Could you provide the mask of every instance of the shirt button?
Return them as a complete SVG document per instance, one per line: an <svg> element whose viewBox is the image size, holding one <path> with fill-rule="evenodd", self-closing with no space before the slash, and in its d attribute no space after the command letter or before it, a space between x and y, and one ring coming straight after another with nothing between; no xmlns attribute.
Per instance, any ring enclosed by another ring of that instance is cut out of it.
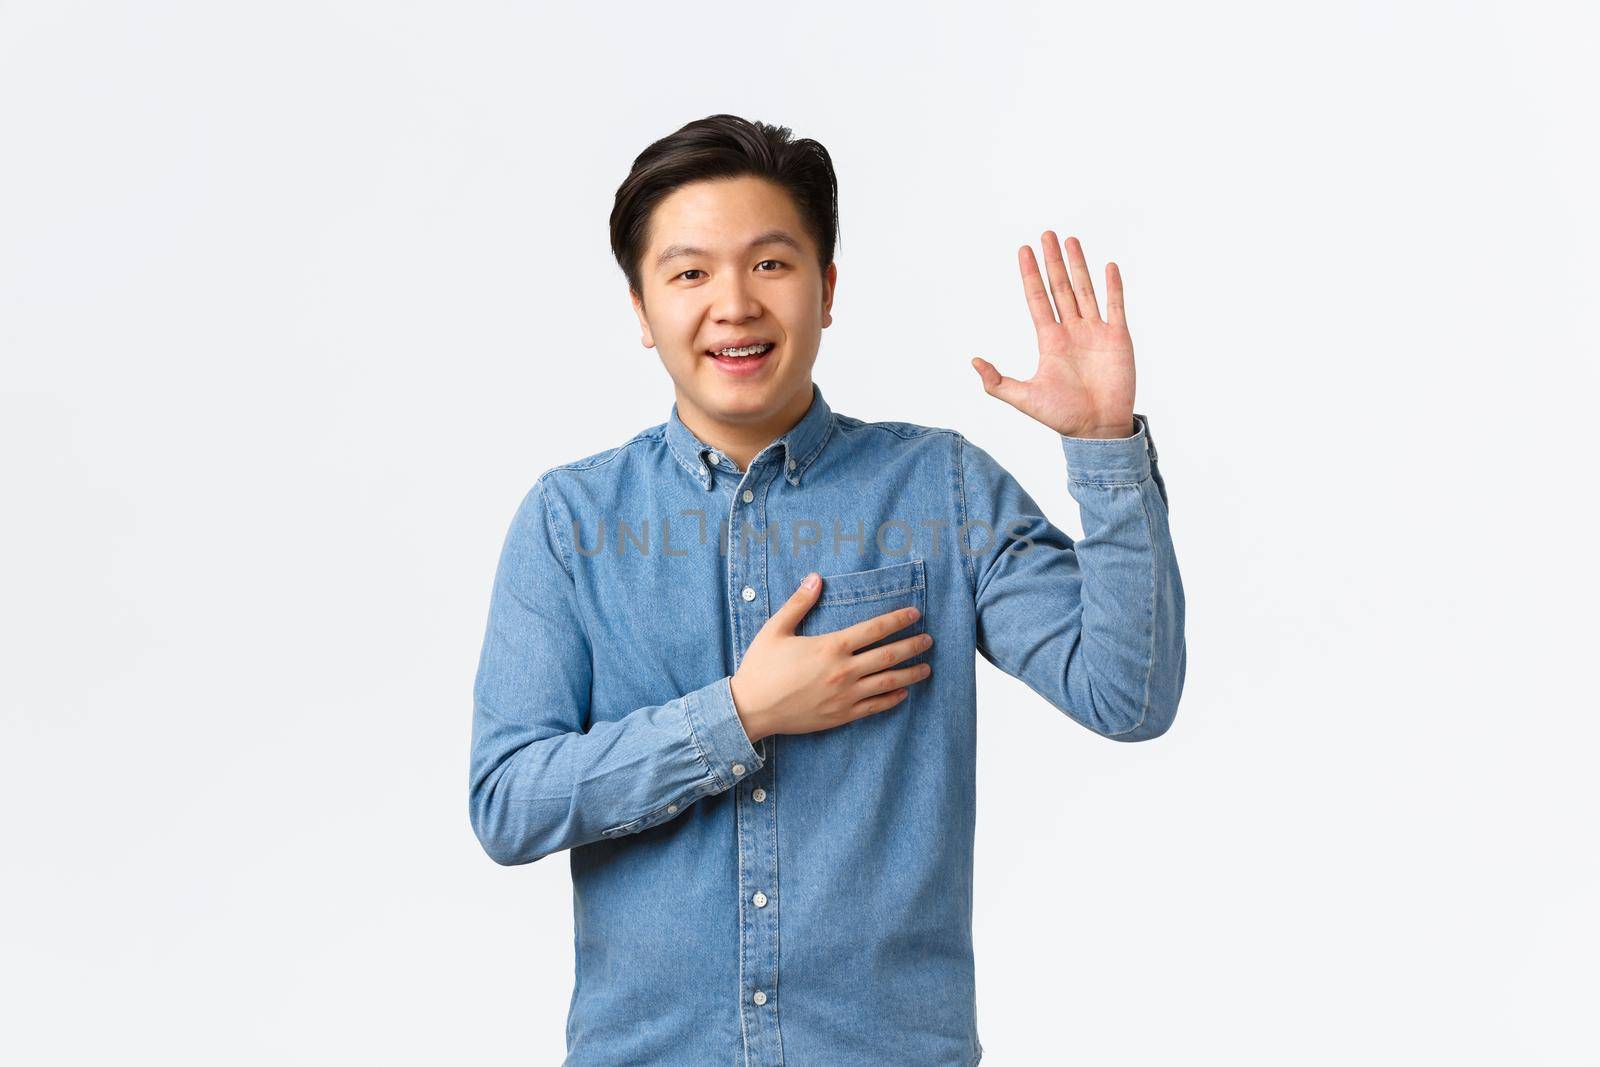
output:
<svg viewBox="0 0 1600 1067"><path fill-rule="evenodd" d="M753 600L756 596L756 592L750 585L743 588L741 595L744 600L748 602Z"/></svg>
<svg viewBox="0 0 1600 1067"><path fill-rule="evenodd" d="M768 899L764 893L760 891L757 891L752 898L757 907L763 907L767 904Z"/></svg>
<svg viewBox="0 0 1600 1067"><path fill-rule="evenodd" d="M789 459L787 463L787 469L794 470L796 466L796 461L793 459Z"/></svg>
<svg viewBox="0 0 1600 1067"><path fill-rule="evenodd" d="M746 767L741 763L734 763L732 766L732 772L735 776L739 776L745 773Z"/></svg>
<svg viewBox="0 0 1600 1067"><path fill-rule="evenodd" d="M757 990L753 996L753 1002L758 1005L764 1005L768 999L766 995L763 991Z"/></svg>
<svg viewBox="0 0 1600 1067"><path fill-rule="evenodd" d="M742 493L742 500L747 503L753 501L754 494L751 490L747 489Z"/></svg>
<svg viewBox="0 0 1600 1067"><path fill-rule="evenodd" d="M760 787L756 787L752 793L752 797L757 803L764 802L766 796L766 791Z"/></svg>
<svg viewBox="0 0 1600 1067"><path fill-rule="evenodd" d="M667 810L669 814L677 812L677 805L674 803L668 805Z"/></svg>

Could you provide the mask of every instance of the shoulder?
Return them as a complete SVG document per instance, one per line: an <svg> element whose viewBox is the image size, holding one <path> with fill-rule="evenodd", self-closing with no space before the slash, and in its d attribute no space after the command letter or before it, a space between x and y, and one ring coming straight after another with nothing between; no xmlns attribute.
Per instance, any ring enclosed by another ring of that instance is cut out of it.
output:
<svg viewBox="0 0 1600 1067"><path fill-rule="evenodd" d="M951 428L927 425L901 420L879 420L869 421L835 412L834 418L836 431L846 438L883 446L891 446L901 444L923 447L952 447L962 434Z"/></svg>
<svg viewBox="0 0 1600 1067"><path fill-rule="evenodd" d="M872 421L836 414L836 423L841 434L854 446L880 453L886 449L913 454L918 462L931 461L936 457L953 469L959 486L963 480L963 473L975 467L986 468L996 463L991 456L960 431L951 427L930 425L900 420L882 420Z"/></svg>
<svg viewBox="0 0 1600 1067"><path fill-rule="evenodd" d="M626 479L637 464L654 462L667 448L665 437L666 423L660 423L640 431L620 444L544 468L534 482L529 494L558 493L563 487L594 486Z"/></svg>

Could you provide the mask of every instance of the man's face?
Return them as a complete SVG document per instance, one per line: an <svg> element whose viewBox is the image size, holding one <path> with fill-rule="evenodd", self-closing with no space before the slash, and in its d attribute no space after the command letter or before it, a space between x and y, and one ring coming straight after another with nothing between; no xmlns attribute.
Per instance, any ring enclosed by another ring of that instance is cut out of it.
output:
<svg viewBox="0 0 1600 1067"><path fill-rule="evenodd" d="M802 415L811 397L811 371L819 349L821 330L828 325L837 269L830 263L825 275L818 269L816 249L791 198L781 187L753 176L690 183L675 190L653 209L648 245L639 265L645 301L632 297L645 347L654 347L674 384L681 416L706 428L737 426L760 428L797 408ZM769 352L742 362L711 356L709 350L754 338L774 345Z"/></svg>

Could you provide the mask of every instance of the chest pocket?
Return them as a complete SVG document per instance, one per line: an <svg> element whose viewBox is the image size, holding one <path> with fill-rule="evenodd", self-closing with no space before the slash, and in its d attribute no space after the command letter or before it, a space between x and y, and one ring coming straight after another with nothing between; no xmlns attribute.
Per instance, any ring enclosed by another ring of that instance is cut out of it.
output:
<svg viewBox="0 0 1600 1067"><path fill-rule="evenodd" d="M813 636L838 631L885 613L909 607L916 607L920 613L917 620L860 649L858 653L926 632L926 581L924 560L918 558L872 569L823 575L823 588L818 600L795 628L798 635ZM909 667L926 661L929 649L895 664L890 669ZM922 681L908 685L908 697L897 708L914 701Z"/></svg>

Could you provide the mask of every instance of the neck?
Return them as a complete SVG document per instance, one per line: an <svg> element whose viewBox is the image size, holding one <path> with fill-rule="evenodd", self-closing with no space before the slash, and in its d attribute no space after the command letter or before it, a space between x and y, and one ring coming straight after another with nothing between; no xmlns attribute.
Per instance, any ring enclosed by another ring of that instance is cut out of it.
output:
<svg viewBox="0 0 1600 1067"><path fill-rule="evenodd" d="M680 394L677 398L679 418L696 437L715 448L734 461L740 471L746 471L754 457L775 440L798 424L809 410L813 397L813 384L809 380L781 410L747 421L731 421L713 418L684 399Z"/></svg>

